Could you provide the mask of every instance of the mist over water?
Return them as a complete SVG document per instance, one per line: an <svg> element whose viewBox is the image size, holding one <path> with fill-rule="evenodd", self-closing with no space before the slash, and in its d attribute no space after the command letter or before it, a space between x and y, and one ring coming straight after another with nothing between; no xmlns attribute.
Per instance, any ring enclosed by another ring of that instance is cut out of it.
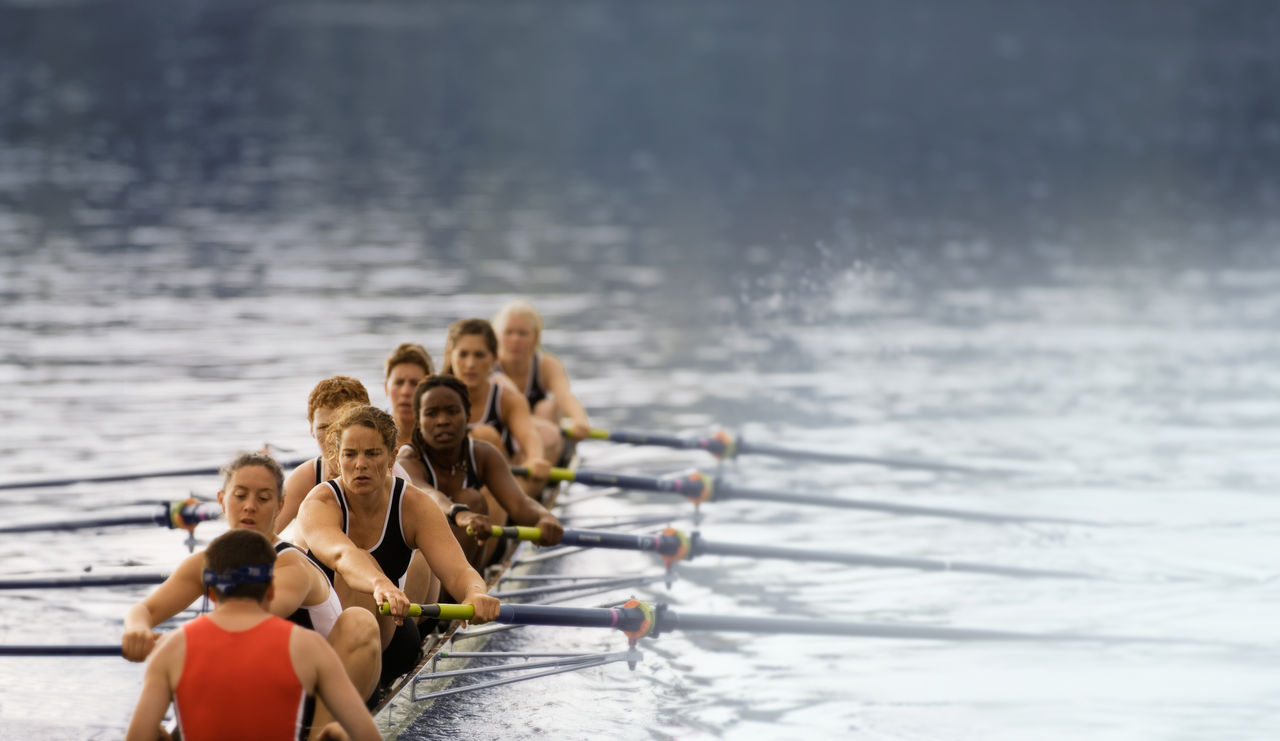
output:
<svg viewBox="0 0 1280 741"><path fill-rule="evenodd" d="M1279 406L1280 234L1280 11L1270 3L966 3L718 2L264 3L183 2L0 2L0 404L4 481L216 464L266 441L299 457L310 451L303 400L317 379L340 373L360 377L381 404L381 358L400 341L421 341L437 356L451 320L490 315L511 296L529 297L548 320L544 344L563 359L599 427L702 434L723 426L757 441L1017 470L1017 476L971 476L744 458L723 471L736 484L935 506L1104 521L1112 526L989 525L758 503L719 502L703 507L705 538L1104 573L1111 581L1022 580L704 557L684 565L675 587L634 590L678 610L1229 641L1251 647L1060 646L674 633L644 644L645 660L633 673L618 665L448 701L419 734L546 735L574 738L1175 739L1270 738L1280 731L1280 688L1274 667ZM0 659L0 738L118 738L140 687L141 667L111 659ZM113 531L0 537L5 575L171 567L186 551L173 531ZM123 613L144 588L61 593L0 591L0 643L115 643ZM0 492L5 522L68 518L216 490L216 478L191 478ZM590 468L659 474L716 464L697 455L584 444ZM524 630L500 644L526 650L620 648L621 638L587 632ZM576 503L575 516L688 515L684 503L636 495ZM658 570L640 554L566 558L560 568L588 573Z"/></svg>

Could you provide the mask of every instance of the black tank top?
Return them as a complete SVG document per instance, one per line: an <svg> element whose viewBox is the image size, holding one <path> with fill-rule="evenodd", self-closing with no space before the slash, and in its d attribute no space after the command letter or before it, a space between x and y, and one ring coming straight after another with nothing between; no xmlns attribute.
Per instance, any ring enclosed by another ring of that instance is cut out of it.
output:
<svg viewBox="0 0 1280 741"><path fill-rule="evenodd" d="M493 427L500 435L503 445L509 456L514 455L516 451L510 432L503 419L501 413L500 399L502 388L500 383L493 381L490 386L490 390L483 418L476 424L487 424Z"/></svg>
<svg viewBox="0 0 1280 741"><path fill-rule="evenodd" d="M475 462L474 449L474 440L467 438L467 451L464 455L466 463L466 472L462 488L479 490L482 486ZM429 485L433 488L440 489L437 475L427 455L423 453L420 458L426 470Z"/></svg>
<svg viewBox="0 0 1280 741"><path fill-rule="evenodd" d="M402 526L401 513L403 495L406 483L404 479L395 477L387 513L380 538L372 548L367 549L377 562L386 576L399 585L409 565L414 549L405 542ZM344 534L349 534L349 508L340 482L337 478L324 482L333 490L342 512L342 526ZM333 581L334 572L326 566L322 566L327 576Z"/></svg>

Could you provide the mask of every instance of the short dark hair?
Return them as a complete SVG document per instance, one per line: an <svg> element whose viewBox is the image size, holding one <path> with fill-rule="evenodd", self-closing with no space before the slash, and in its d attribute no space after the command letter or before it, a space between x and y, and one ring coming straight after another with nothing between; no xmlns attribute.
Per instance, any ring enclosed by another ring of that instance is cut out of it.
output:
<svg viewBox="0 0 1280 741"><path fill-rule="evenodd" d="M251 566L273 567L276 560L276 553L270 541L259 532L245 528L236 528L225 533L212 540L204 553L204 569L218 574L222 574ZM271 582L269 580L236 584L225 588L212 585L217 601L231 598L263 601Z"/></svg>

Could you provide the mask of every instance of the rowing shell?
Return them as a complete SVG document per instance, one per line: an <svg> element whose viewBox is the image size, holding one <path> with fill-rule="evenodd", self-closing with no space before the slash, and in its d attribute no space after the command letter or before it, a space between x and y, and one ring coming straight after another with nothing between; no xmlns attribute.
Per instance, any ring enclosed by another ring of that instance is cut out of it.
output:
<svg viewBox="0 0 1280 741"><path fill-rule="evenodd" d="M432 675L463 668L470 660L466 658L443 658L442 654L459 634L460 622L455 619L445 633L433 632L424 637L422 658L414 669L403 677L393 682L388 692L373 710L374 720L384 739L396 739L432 706L432 700L415 698L446 690L455 676L436 677ZM484 575L490 592L506 577L532 570L533 565L516 563L516 557L532 546L522 541L517 541L504 560L487 568ZM563 490L568 487L569 481L559 481L543 490L542 503L550 511ZM467 635L469 650L480 650L488 640L489 631ZM569 468L577 469L579 460L575 454Z"/></svg>

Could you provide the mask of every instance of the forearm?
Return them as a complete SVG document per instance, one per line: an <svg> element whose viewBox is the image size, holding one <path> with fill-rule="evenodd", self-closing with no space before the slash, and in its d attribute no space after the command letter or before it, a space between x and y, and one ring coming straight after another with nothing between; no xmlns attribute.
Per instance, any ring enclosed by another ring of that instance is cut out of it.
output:
<svg viewBox="0 0 1280 741"><path fill-rule="evenodd" d="M477 592L482 594L487 593L487 586L478 573L466 563L465 558L462 558L459 567L454 569L445 582L451 595L460 600L464 600L470 595ZM461 550L458 554L461 558Z"/></svg>
<svg viewBox="0 0 1280 741"><path fill-rule="evenodd" d="M131 606L125 614L123 624L125 633L136 631L151 631L160 621L155 618L145 603L140 602Z"/></svg>
<svg viewBox="0 0 1280 741"><path fill-rule="evenodd" d="M353 547L339 550L330 566L341 576L351 588L361 592L372 594L381 582L393 584L370 553L358 548Z"/></svg>

